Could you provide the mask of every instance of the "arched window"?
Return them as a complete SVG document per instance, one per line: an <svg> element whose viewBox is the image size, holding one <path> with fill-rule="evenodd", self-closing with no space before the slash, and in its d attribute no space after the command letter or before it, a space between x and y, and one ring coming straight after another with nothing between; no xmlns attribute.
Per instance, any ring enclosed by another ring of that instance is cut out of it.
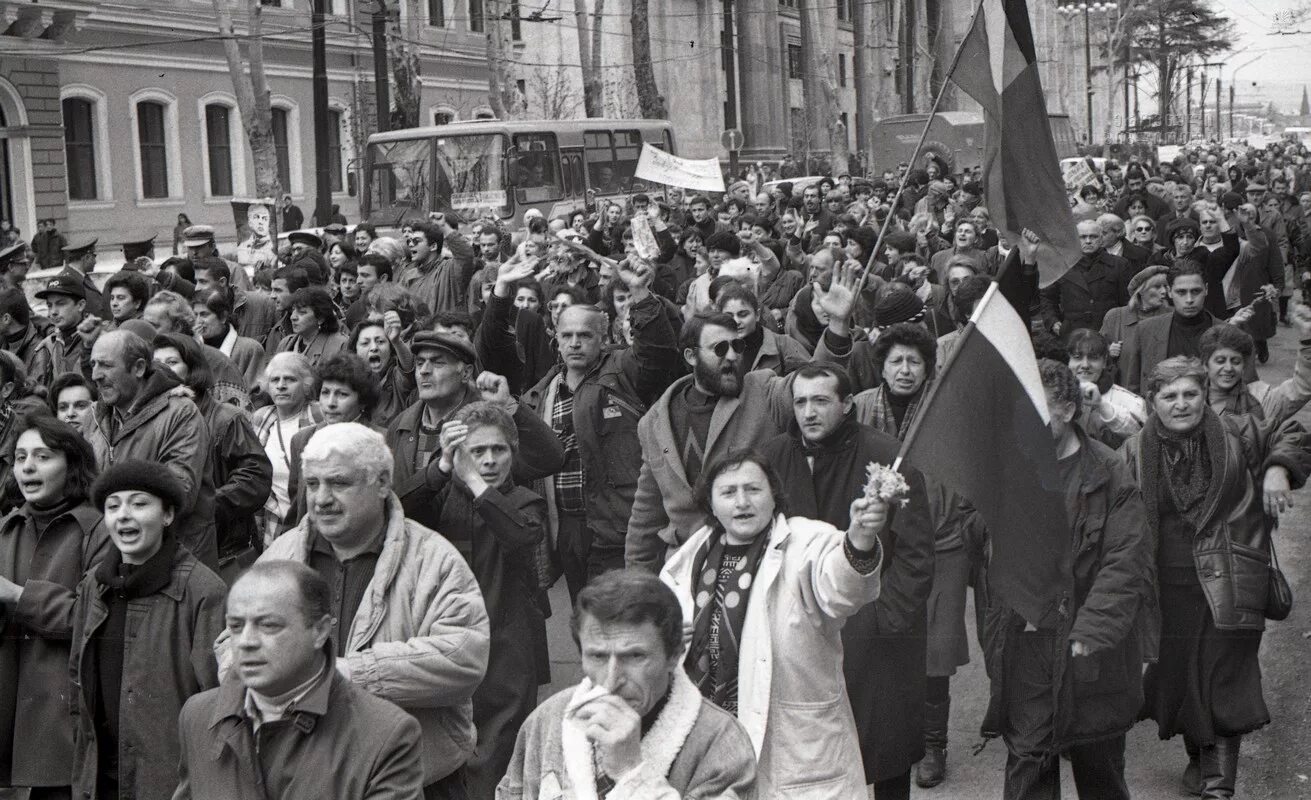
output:
<svg viewBox="0 0 1311 800"><path fill-rule="evenodd" d="M99 199L97 172L96 119L96 105L94 101L81 97L70 97L62 100L62 105L66 158L67 187L70 200L93 201Z"/></svg>
<svg viewBox="0 0 1311 800"><path fill-rule="evenodd" d="M163 103L151 100L137 102L138 140L141 168L141 197L148 199L167 198L169 194L169 176L166 108Z"/></svg>
<svg viewBox="0 0 1311 800"><path fill-rule="evenodd" d="M233 166L233 144L231 136L232 109L226 105L211 103L204 107L207 160L209 175L209 195L215 197L234 195Z"/></svg>

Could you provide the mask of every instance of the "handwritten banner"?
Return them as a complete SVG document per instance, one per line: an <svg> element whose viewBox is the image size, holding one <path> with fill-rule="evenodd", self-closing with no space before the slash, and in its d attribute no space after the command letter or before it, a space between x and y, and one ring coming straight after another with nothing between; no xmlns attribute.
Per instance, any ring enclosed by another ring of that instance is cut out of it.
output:
<svg viewBox="0 0 1311 800"><path fill-rule="evenodd" d="M698 191L722 192L726 189L718 159L686 159L665 152L645 143L634 174L636 178Z"/></svg>

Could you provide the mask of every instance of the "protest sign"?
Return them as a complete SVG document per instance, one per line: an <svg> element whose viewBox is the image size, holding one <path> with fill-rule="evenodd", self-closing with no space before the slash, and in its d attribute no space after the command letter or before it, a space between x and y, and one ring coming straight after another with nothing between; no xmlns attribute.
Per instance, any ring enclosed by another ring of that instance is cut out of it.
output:
<svg viewBox="0 0 1311 800"><path fill-rule="evenodd" d="M644 144L635 173L636 178L698 191L724 192L725 188L722 173L718 159L686 159L665 152L648 144Z"/></svg>

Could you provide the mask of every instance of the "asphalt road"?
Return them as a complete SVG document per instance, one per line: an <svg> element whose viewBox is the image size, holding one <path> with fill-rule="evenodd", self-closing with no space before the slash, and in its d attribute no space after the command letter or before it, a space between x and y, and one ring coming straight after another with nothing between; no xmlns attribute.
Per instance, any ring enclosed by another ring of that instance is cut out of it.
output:
<svg viewBox="0 0 1311 800"><path fill-rule="evenodd" d="M1286 514L1276 535L1281 565L1293 588L1296 603L1288 620L1269 624L1262 646L1261 663L1272 724L1243 740L1236 797L1246 800L1311 800L1311 541L1311 488L1296 492L1294 508ZM971 663L959 671L952 681L953 704L950 725L947 781L932 789L912 788L912 797L925 800L977 800L1002 796L1005 749L1001 741L992 741L977 756L971 753L981 741L978 730L988 699L987 682L974 636L972 608L966 611L970 625ZM1149 800L1187 797L1178 784L1186 759L1180 738L1161 742L1153 722L1142 722L1129 733L1126 751L1127 782L1134 797ZM569 603L563 580L551 592L554 614L548 621L553 682L541 692L543 698L580 680L577 652L568 630ZM1259 368L1262 379L1275 384L1290 377L1298 343L1294 330L1281 327L1271 346L1271 361ZM1067 763L1063 779L1064 795L1076 797ZM1311 429L1311 407L1301 412L1297 418Z"/></svg>

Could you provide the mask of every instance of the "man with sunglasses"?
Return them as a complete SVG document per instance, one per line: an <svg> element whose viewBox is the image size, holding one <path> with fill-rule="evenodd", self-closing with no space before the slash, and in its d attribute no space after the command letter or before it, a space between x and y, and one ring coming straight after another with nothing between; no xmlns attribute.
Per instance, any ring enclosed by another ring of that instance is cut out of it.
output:
<svg viewBox="0 0 1311 800"><path fill-rule="evenodd" d="M626 536L626 564L656 571L662 566L667 549L683 544L704 522L704 515L695 502L693 489L700 479L703 466L728 453L757 447L787 428L791 420L791 377L778 377L771 369L748 372L744 356L746 345L733 316L719 311L695 315L683 324L678 343L682 357L693 373L674 382L641 419L638 429L642 460ZM830 321L822 337L826 357L845 366L852 347L849 322L855 303L862 270L853 261L836 269L830 287L812 284L815 301Z"/></svg>
<svg viewBox="0 0 1311 800"><path fill-rule="evenodd" d="M406 242L411 254L411 262L402 271L397 279L399 285L433 312L459 310L467 308L467 292L474 273L474 250L466 239L440 214L431 221L415 225L413 232L408 234ZM449 256L443 256L443 247L450 252Z"/></svg>

